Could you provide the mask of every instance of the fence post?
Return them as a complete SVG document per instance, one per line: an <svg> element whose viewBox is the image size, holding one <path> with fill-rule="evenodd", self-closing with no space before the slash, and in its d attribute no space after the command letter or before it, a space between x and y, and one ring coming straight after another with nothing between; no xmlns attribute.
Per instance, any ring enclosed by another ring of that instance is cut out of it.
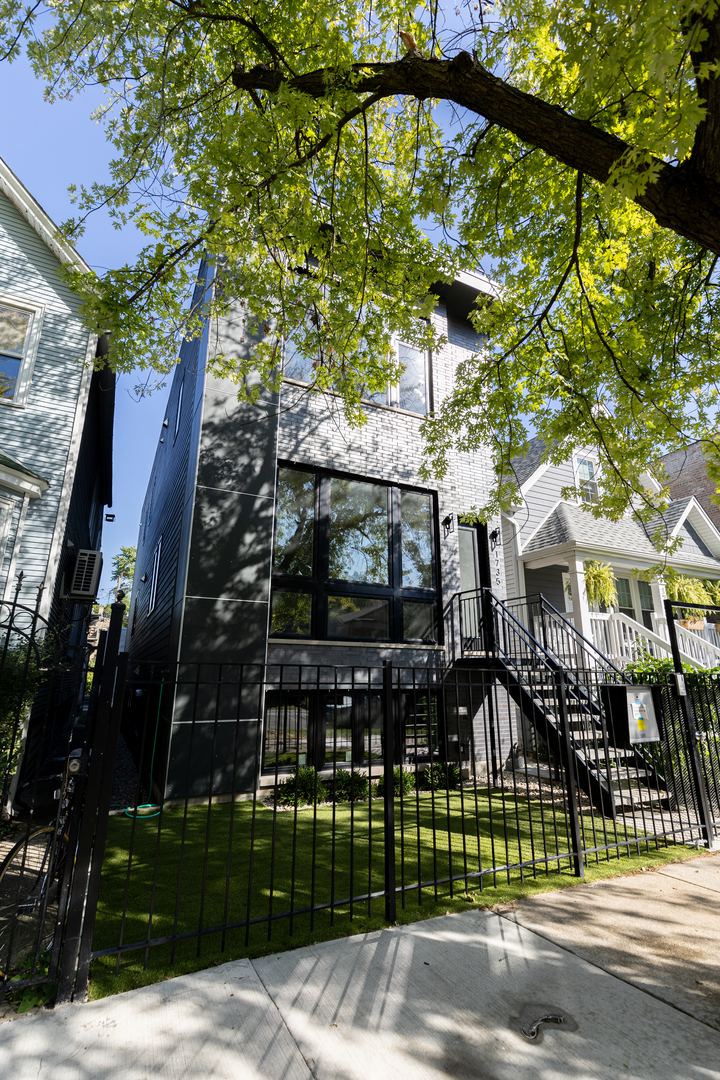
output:
<svg viewBox="0 0 720 1080"><path fill-rule="evenodd" d="M563 669L556 669L554 675L559 715L562 731L562 746L566 776L571 833L574 852L573 859L575 876L584 877L583 843L578 802L578 789L574 761L574 755L570 735L567 702L567 686Z"/></svg>
<svg viewBox="0 0 720 1080"><path fill-rule="evenodd" d="M98 845L94 843L97 824L98 838L104 847L106 823L97 812L104 803L109 804L117 745L127 658L126 653L119 658L119 644L125 608L121 602L112 605L102 665L102 674L92 729L88 734L90 752L84 802L74 810L81 815L76 852L68 852L68 858L75 856L70 900L68 906L65 935L58 974L57 1003L72 1001L74 992L82 992L86 987L74 984L81 944L85 939L84 926L89 918L92 932L97 900L97 888L94 894L88 889L91 875L91 866Z"/></svg>
<svg viewBox="0 0 720 1080"><path fill-rule="evenodd" d="M484 651L491 656L495 655L496 648L494 619L493 598L490 588L484 588L482 591L481 608L482 624L482 632Z"/></svg>
<svg viewBox="0 0 720 1080"><path fill-rule="evenodd" d="M675 678L675 688L678 698L687 736L692 779L695 790L701 825L706 835L708 849L714 848L715 834L713 824L713 817L708 798L697 739L697 724L693 706L688 695L680 654L674 617L674 603L666 598L664 603L668 633L673 658L675 673L682 678Z"/></svg>
<svg viewBox="0 0 720 1080"><path fill-rule="evenodd" d="M393 923L397 920L397 909L395 861L395 828L394 783L395 733L393 697L392 664L386 660L383 664L383 729L384 825L385 914L386 921Z"/></svg>

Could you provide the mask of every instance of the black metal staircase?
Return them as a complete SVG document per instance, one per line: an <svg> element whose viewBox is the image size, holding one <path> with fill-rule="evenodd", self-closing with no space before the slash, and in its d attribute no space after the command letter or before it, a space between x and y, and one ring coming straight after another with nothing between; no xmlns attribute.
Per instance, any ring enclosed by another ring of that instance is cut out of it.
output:
<svg viewBox="0 0 720 1080"><path fill-rule="evenodd" d="M619 743L605 717L600 688L603 684L628 682L624 674L541 595L502 601L489 590L456 594L446 610L446 642L451 659L446 678L457 687L461 670L470 677L473 669L491 673L506 690L535 734L548 746L555 761L574 772L580 788L603 815L614 818L626 808L668 808L669 798L664 777L657 772L650 756L639 747ZM481 685L490 686L485 674Z"/></svg>

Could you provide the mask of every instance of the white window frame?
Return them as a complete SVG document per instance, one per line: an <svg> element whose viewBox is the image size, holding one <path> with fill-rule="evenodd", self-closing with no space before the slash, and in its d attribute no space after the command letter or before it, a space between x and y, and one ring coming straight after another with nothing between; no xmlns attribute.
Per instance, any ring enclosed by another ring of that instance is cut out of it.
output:
<svg viewBox="0 0 720 1080"><path fill-rule="evenodd" d="M597 456L593 454L575 454L573 457L573 469L575 484L575 488L582 490L582 483L579 473L579 465L580 461L589 461L593 466L595 478L593 482L595 483L598 497L599 495L599 475L600 473ZM578 504L595 501L597 500L586 500L580 495L577 499Z"/></svg>
<svg viewBox="0 0 720 1080"><path fill-rule="evenodd" d="M155 608L156 604L160 562L162 543L162 536L160 536L153 555L152 567L150 581L150 590L147 615L150 615Z"/></svg>
<svg viewBox="0 0 720 1080"><path fill-rule="evenodd" d="M26 405L35 365L46 307L41 303L34 302L17 296L0 292L0 305L16 309L31 316L31 320L25 340L20 368L16 382L15 394L13 398L0 398L0 405L15 407L25 407Z"/></svg>
<svg viewBox="0 0 720 1080"><path fill-rule="evenodd" d="M184 371L180 383L177 403L176 408L176 413L174 429L174 436L173 443L176 441L179 431L180 426L184 392L184 386L185 374Z"/></svg>

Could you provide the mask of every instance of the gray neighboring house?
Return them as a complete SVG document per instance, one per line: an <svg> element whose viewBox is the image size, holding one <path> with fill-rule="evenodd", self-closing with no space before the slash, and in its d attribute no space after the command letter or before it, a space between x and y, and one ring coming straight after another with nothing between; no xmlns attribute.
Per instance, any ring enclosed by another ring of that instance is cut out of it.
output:
<svg viewBox="0 0 720 1080"><path fill-rule="evenodd" d="M629 514L618 522L592 516L582 504L591 504L597 494L598 460L593 450L578 450L570 461L556 466L547 460L545 443L537 437L531 441L527 454L513 461L518 488L517 505L503 517L503 542L506 577L509 595L521 596L542 593L576 628L615 661L628 662L641 649L665 655L668 649L663 604L665 590L662 581L645 582L639 573L659 564L663 556L651 539L658 530L670 540L680 539L677 551L667 557L667 565L683 575L720 581L720 533L694 496L672 499L665 514L651 522L646 530ZM618 604L614 611L590 610L585 592L584 565L590 559L610 564L617 578ZM680 627L681 645L688 661L698 666L715 666L720 660L720 639L713 630L701 636ZM574 502L563 497L562 489L574 486L582 488L583 498ZM660 486L648 475L647 486Z"/></svg>
<svg viewBox="0 0 720 1080"><path fill-rule="evenodd" d="M443 666L447 660L442 611L453 593L486 583L504 595L504 573L499 548L490 567L483 563L479 529L459 526L458 515L482 499L493 479L490 453L454 454L446 477L435 483L422 479L422 421L451 389L459 360L482 345L467 317L479 293L492 293L490 282L469 273L450 285L440 285L433 321L450 343L431 357L400 342L396 343L407 370L400 384L366 406L367 423L360 429L347 428L339 399L306 391L312 370L287 351L280 395L263 393L255 406L238 401L236 384L207 374L206 362L219 352L244 355L249 346L244 310L238 303L227 317L205 327L202 337L183 343L143 507L127 643L132 670L140 671L143 661L170 663L381 665L385 658L397 665ZM190 724L178 700L172 710L163 698L163 738L168 769L164 798L183 793L191 738L194 755L215 736L218 758L233 758L234 725ZM240 756L251 762L261 716L248 715ZM212 285L212 268L202 267L198 277ZM323 764L308 746L307 763Z"/></svg>
<svg viewBox="0 0 720 1080"><path fill-rule="evenodd" d="M83 326L78 301L57 273L61 263L89 269L72 247L56 238L56 226L2 159L0 159L0 597L10 600L19 571L24 575L22 600L32 606L38 586L45 585L40 614L49 619L59 598L62 575L70 570L77 550L100 549L104 505L111 503L112 440L115 380L112 372L92 370L98 339Z"/></svg>

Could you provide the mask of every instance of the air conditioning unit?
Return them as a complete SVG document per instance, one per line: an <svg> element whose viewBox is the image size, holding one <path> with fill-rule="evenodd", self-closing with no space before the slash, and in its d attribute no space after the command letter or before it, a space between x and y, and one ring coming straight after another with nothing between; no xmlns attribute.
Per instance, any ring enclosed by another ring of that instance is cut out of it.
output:
<svg viewBox="0 0 720 1080"><path fill-rule="evenodd" d="M80 549L77 553L73 568L65 574L65 587L63 591L63 596L70 599L81 600L94 600L97 595L102 567L102 553L98 551Z"/></svg>

